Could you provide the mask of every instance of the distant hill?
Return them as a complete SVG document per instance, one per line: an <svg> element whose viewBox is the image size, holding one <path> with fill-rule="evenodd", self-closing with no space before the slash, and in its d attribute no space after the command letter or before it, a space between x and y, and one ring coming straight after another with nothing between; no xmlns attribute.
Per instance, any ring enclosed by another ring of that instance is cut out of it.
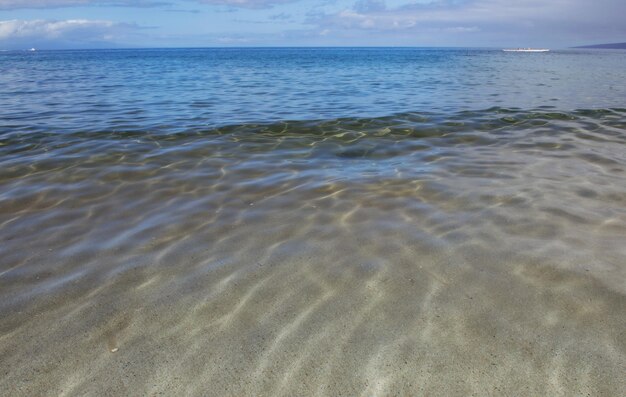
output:
<svg viewBox="0 0 626 397"><path fill-rule="evenodd" d="M622 43L618 43L602 44L593 45L579 46L573 48L587 48L608 49L626 49L626 42Z"/></svg>

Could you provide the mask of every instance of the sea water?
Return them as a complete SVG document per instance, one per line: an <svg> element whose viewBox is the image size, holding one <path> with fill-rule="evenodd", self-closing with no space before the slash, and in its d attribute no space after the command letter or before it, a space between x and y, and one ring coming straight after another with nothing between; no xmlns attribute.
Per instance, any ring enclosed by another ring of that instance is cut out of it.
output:
<svg viewBox="0 0 626 397"><path fill-rule="evenodd" d="M196 49L4 52L0 54L0 395L226 395L238 396L373 395L624 395L626 389L626 51L567 50L533 54L484 49L343 48L246 49Z"/></svg>

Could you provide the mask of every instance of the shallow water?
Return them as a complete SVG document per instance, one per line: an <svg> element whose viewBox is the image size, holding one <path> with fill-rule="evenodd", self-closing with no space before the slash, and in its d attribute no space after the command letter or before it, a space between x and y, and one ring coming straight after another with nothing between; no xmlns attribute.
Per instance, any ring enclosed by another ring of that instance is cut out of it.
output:
<svg viewBox="0 0 626 397"><path fill-rule="evenodd" d="M622 97L607 94L624 92L623 52L568 52L521 58L527 67L546 72L552 64L556 78L564 79L570 69L581 79L532 92L518 79L519 95L512 95L503 83L492 87L507 105L480 95L492 79L480 73L480 62L512 80L519 65L503 54L488 51L344 50L244 50L195 50L132 52L57 52L0 56L14 77L3 74L0 156L0 395L190 394L195 395L521 395L624 395L626 363L626 115ZM390 94L348 76L366 71L388 85L410 81L404 72L411 60L439 79L431 92L414 92L416 102L406 103L412 89L404 86ZM307 88L309 78L285 73L317 55L320 60L309 67L331 79ZM299 96L316 89L348 90L352 81L361 91L340 95L336 104L322 93ZM452 82L455 72L470 70L482 77L470 88ZM203 92L215 105L195 111L193 100ZM223 80L197 79L202 59L209 59L207 73ZM142 79L120 88L113 82L144 73ZM196 76L197 90L173 84ZM108 63L117 66L97 80L94 72ZM263 93L245 85L257 78ZM263 73L288 76L276 83ZM228 72L234 63L248 72ZM152 80L155 73L174 74L159 80ZM602 84L595 66L604 65ZM162 96L171 102L161 103L150 96ZM430 97L433 105L417 105Z"/></svg>

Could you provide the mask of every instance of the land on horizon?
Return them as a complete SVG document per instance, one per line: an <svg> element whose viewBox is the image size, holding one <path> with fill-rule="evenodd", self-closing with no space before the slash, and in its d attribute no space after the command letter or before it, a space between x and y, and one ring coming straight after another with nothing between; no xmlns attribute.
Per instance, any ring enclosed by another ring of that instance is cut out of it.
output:
<svg viewBox="0 0 626 397"><path fill-rule="evenodd" d="M600 44L590 45L578 46L572 48L586 48L607 49L626 49L626 42L622 42L620 43L612 43Z"/></svg>

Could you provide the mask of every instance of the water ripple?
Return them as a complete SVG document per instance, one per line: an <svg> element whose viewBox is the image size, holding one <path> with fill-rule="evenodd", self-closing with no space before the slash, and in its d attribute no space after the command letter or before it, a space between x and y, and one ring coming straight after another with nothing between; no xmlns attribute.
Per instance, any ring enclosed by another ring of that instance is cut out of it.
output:
<svg viewBox="0 0 626 397"><path fill-rule="evenodd" d="M626 108L565 110L555 107L494 107L478 110L389 113L385 116L225 123L201 126L201 119L179 125L135 120L150 112L128 99L124 114L112 129L97 121L91 127L52 129L51 114L31 119L29 132L16 127L25 116L17 112L0 130L0 395L184 394L199 395L355 395L624 394L626 275ZM357 87L316 87L333 99ZM191 108L202 109L219 105L198 97ZM158 98L159 81L154 81L154 106L168 106ZM123 87L107 83L101 88L115 92ZM8 103L17 109L22 96ZM107 102L107 97L86 100Z"/></svg>

